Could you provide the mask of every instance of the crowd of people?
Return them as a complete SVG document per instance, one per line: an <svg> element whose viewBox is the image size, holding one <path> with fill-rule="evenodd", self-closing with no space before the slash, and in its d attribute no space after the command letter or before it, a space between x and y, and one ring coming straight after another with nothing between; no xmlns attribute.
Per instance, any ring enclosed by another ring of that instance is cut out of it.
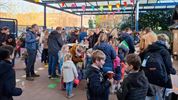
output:
<svg viewBox="0 0 178 100"><path fill-rule="evenodd" d="M61 89L65 89L67 98L71 98L75 95L72 92L73 85L78 85L81 80L87 80L87 100L109 100L110 93L116 94L118 100L165 100L165 92L167 88L172 88L170 74L176 74L176 71L173 67L171 59L171 54L169 51L170 47L169 43L170 43L169 37L165 34L156 34L148 27L139 33L133 32L129 27L122 31L110 31L103 29L96 28L95 30L86 28L67 30L61 27L58 27L54 30L50 31L46 29L40 34L39 27L36 23L30 27L27 27L26 31L17 38L10 34L10 30L7 26L2 28L0 34L0 81L0 92L0 100L12 100L12 96L18 96L22 94L22 90L20 88L16 88L15 79L15 72L13 68L15 64L15 60L17 53L21 56L21 52L26 66L25 70L26 72L26 81L34 81L35 77L41 77L34 71L36 58L38 52L42 47L41 62L48 66L48 79L54 79L61 78ZM136 45L139 45L139 53L136 55Z"/></svg>

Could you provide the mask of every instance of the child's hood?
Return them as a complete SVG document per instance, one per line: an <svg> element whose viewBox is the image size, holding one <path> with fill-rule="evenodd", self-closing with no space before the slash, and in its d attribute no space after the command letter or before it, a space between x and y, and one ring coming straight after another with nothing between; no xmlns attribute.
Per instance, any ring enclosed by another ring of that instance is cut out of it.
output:
<svg viewBox="0 0 178 100"><path fill-rule="evenodd" d="M0 63L0 76L5 73L11 69L12 69L11 63L8 61L1 60Z"/></svg>

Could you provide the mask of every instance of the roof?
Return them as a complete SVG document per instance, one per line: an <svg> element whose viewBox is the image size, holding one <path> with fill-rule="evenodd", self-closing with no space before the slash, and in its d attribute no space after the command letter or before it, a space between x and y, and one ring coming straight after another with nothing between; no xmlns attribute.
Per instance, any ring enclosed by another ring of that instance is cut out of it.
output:
<svg viewBox="0 0 178 100"><path fill-rule="evenodd" d="M129 14L134 13L137 0L42 0L38 2L34 2L39 0L24 0L26 1L36 3L41 5L45 5L44 4L48 7L49 7L63 11L74 14L79 15L98 15L115 14ZM178 0L139 0L139 7L140 13L143 13L148 11L159 10L173 10L178 3Z"/></svg>

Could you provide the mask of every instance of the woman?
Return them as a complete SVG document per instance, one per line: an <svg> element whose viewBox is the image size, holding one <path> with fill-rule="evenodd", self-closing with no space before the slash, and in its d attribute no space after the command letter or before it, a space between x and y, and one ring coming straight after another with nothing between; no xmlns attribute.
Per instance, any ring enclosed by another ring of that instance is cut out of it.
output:
<svg viewBox="0 0 178 100"><path fill-rule="evenodd" d="M103 51L106 56L105 64L103 65L103 69L104 73L107 73L109 71L113 71L113 61L116 57L116 52L112 46L108 43L108 39L107 35L103 32L101 32L97 42L94 47L93 49L95 50L99 50Z"/></svg>
<svg viewBox="0 0 178 100"><path fill-rule="evenodd" d="M48 38L49 34L48 30L45 30L44 32L44 36L42 40L43 47L42 56L42 63L44 61L45 64L49 63L48 62Z"/></svg>

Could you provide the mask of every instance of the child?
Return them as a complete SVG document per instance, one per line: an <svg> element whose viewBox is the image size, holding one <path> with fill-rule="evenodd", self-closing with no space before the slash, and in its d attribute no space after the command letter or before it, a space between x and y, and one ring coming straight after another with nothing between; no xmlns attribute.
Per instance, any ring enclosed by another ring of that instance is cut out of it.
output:
<svg viewBox="0 0 178 100"><path fill-rule="evenodd" d="M147 93L149 85L149 83L143 71L140 71L141 61L141 60L139 56L135 54L129 54L126 58L127 66L126 71L128 74L128 76L123 80L123 84L122 82L120 89L117 92L117 96L118 100L145 100Z"/></svg>
<svg viewBox="0 0 178 100"><path fill-rule="evenodd" d="M71 98L75 95L72 94L73 83L74 79L77 79L78 75L76 67L72 60L72 55L68 53L69 54L66 54L64 58L64 62L62 68L62 76L63 80L66 84L66 86L67 98Z"/></svg>
<svg viewBox="0 0 178 100"><path fill-rule="evenodd" d="M109 100L109 88L111 85L112 78L111 80L110 78L110 80L103 76L103 71L101 70L105 62L106 57L104 53L100 50L97 50L93 52L92 57L93 64L89 67L89 73L87 79L87 99L90 100Z"/></svg>
<svg viewBox="0 0 178 100"><path fill-rule="evenodd" d="M61 69L64 61L64 57L68 52L69 54L69 46L68 45L64 45L59 53L59 66L58 71L60 75L61 73Z"/></svg>
<svg viewBox="0 0 178 100"><path fill-rule="evenodd" d="M13 100L12 96L20 96L22 94L22 90L20 88L16 88L15 82L16 84L15 77L15 69L14 71L10 56L12 55L13 51L13 47L9 46L3 46L1 47L0 48L0 81L1 79L0 84L0 100Z"/></svg>

